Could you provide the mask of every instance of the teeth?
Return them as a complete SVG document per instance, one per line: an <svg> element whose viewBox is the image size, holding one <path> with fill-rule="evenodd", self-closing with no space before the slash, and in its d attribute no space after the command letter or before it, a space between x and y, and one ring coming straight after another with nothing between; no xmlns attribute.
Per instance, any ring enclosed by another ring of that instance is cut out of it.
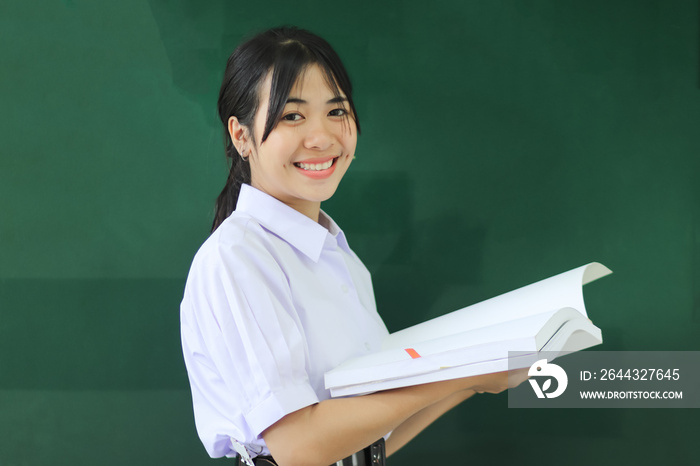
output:
<svg viewBox="0 0 700 466"><path fill-rule="evenodd" d="M334 159L333 159L321 164L296 163L295 165L305 170L318 171L327 169L331 167L333 163Z"/></svg>

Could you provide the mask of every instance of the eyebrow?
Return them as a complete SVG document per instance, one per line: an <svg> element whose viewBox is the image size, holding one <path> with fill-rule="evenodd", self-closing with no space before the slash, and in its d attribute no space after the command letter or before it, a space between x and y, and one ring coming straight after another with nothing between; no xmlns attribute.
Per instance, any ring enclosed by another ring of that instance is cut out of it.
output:
<svg viewBox="0 0 700 466"><path fill-rule="evenodd" d="M326 102L328 104L333 104L346 102L349 100L344 96L338 96L331 99ZM288 104L290 103L307 104L308 102L302 99L293 97L289 97L286 102Z"/></svg>

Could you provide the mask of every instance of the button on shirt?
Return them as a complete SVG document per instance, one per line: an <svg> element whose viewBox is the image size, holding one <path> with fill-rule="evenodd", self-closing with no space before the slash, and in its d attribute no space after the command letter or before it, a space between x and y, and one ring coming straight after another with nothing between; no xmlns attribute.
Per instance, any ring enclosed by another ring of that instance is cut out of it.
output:
<svg viewBox="0 0 700 466"><path fill-rule="evenodd" d="M285 415L331 397L324 387L323 374L350 358L379 350L387 330L376 309L369 272L349 247L343 233L323 211L317 223L274 198L248 185L242 185L236 209L205 242L195 256L188 278L181 307L181 328L183 351L191 386L197 431L211 457L233 456L244 447L251 456L270 454L260 433Z"/></svg>

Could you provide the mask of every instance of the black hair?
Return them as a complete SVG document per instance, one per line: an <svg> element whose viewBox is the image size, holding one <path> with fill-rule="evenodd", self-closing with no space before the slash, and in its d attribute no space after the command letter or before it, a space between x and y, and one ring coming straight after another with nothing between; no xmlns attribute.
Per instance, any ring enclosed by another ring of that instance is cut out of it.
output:
<svg viewBox="0 0 700 466"><path fill-rule="evenodd" d="M323 70L327 83L336 96L344 93L359 134L359 122L352 97L352 86L348 75L338 55L324 39L308 31L294 27L278 27L263 32L238 46L228 59L218 101L218 113L224 127L225 153L230 165L229 175L224 188L217 199L212 232L232 213L236 206L241 184L251 182L250 164L239 155L232 142L228 130L228 120L233 116L254 135L253 122L261 100L260 91L261 84L270 72L272 73L268 112L262 138L263 143L279 122L291 90L301 73L311 65L316 64Z"/></svg>

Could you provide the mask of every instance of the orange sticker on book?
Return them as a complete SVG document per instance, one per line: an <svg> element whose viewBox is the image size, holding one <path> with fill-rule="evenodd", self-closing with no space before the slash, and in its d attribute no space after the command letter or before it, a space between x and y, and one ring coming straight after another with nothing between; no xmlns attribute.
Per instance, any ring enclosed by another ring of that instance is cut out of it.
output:
<svg viewBox="0 0 700 466"><path fill-rule="evenodd" d="M404 350L414 359L418 358L422 357L412 348L408 348Z"/></svg>

